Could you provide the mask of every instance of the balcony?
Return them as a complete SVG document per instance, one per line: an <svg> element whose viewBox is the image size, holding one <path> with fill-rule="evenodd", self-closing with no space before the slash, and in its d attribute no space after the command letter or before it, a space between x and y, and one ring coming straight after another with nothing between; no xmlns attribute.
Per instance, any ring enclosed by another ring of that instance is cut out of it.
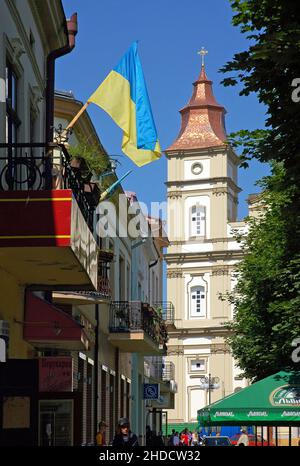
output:
<svg viewBox="0 0 300 466"><path fill-rule="evenodd" d="M175 309L173 303L169 301L158 301L153 304L153 307L156 311L157 312L161 314L162 318L167 326L174 326L175 316Z"/></svg>
<svg viewBox="0 0 300 466"><path fill-rule="evenodd" d="M174 363L160 360L162 361L152 361L149 363L150 371L150 377L159 381L164 382L168 382L172 380L175 380L175 367Z"/></svg>
<svg viewBox="0 0 300 466"><path fill-rule="evenodd" d="M29 292L27 292L26 296L24 330L24 339L36 348L45 349L65 349L71 351L88 351L94 343L94 335L92 326L84 316L78 316L74 318L71 314L67 313Z"/></svg>
<svg viewBox="0 0 300 466"><path fill-rule="evenodd" d="M116 301L111 303L110 310L110 318L109 327L110 333L109 340L114 346L118 347L121 351L133 353L133 352L151 355L161 355L166 353L167 332L164 322L154 309L147 304L139 301L124 302Z"/></svg>
<svg viewBox="0 0 300 466"><path fill-rule="evenodd" d="M111 251L100 249L98 256L98 270L97 287L97 291L65 291L53 293L52 297L54 302L61 304L82 305L98 304L103 303L108 303L111 299L111 286L110 281L108 277L108 265L113 259L114 255Z"/></svg>
<svg viewBox="0 0 300 466"><path fill-rule="evenodd" d="M161 358L146 358L144 362L145 376L149 378L152 383L159 383L160 391L160 397L156 400L147 400L147 407L151 408L164 409L174 409L175 395L177 392L177 384L175 381L175 367L173 363L168 361L165 361Z"/></svg>
<svg viewBox="0 0 300 466"><path fill-rule="evenodd" d="M78 172L74 171L70 164L70 156L63 145L23 144L0 144L0 218L6 220L0 223L0 256L1 266L16 277L21 284L35 285L40 288L63 289L85 289L92 290L97 288L97 246L92 234L94 205L86 194L86 184Z"/></svg>

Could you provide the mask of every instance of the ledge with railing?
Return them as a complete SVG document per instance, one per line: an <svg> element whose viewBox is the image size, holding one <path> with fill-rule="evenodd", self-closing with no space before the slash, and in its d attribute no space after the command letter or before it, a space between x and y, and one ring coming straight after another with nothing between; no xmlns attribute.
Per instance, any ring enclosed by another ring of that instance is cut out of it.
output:
<svg viewBox="0 0 300 466"><path fill-rule="evenodd" d="M65 189L71 189L82 213L91 231L93 230L93 215L100 192L95 185L91 186L81 177L80 172L76 171L71 165L71 157L67 149L64 144L50 143L46 144L42 143L16 143L6 144L0 143L0 191L19 191Z"/></svg>
<svg viewBox="0 0 300 466"><path fill-rule="evenodd" d="M168 382L172 380L175 380L175 364L169 361L152 361L149 363L150 373L150 377L164 382Z"/></svg>
<svg viewBox="0 0 300 466"><path fill-rule="evenodd" d="M160 314L166 325L174 325L175 315L175 309L173 303L169 301L156 301L152 305L156 312Z"/></svg>
<svg viewBox="0 0 300 466"><path fill-rule="evenodd" d="M110 306L110 322L109 327L111 333L134 332L144 331L155 343L163 349L166 349L166 344L168 337L165 322L161 317L149 304L138 301L113 301Z"/></svg>

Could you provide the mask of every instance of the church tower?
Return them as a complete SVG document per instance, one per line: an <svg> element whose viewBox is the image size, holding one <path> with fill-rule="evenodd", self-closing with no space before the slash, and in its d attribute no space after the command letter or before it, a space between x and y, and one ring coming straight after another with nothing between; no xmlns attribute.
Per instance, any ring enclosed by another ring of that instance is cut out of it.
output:
<svg viewBox="0 0 300 466"><path fill-rule="evenodd" d="M202 63L200 75L194 83L193 95L187 105L181 111L181 129L176 139L166 151L168 166L167 194L168 198L168 236L170 243L166 253L168 300L175 305L175 326L169 329L168 359L174 363L178 392L175 397L175 409L168 411L169 424L178 423L196 422L198 409L245 386L234 363L229 347L225 343L227 332L223 324L232 318L232 306L219 298L219 294L233 289L234 279L233 268L243 253L231 234L232 230L243 228L243 222L236 222L238 197L240 190L237 184L237 169L239 160L226 140L224 107L217 102L213 94L212 83L207 77L204 64L204 56L207 52L201 49ZM208 385L202 382L210 376L215 378L214 389L208 389Z"/></svg>

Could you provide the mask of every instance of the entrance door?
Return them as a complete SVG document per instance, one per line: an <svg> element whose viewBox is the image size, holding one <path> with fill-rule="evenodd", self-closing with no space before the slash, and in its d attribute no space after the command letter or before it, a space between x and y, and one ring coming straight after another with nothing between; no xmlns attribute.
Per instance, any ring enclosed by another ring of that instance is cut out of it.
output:
<svg viewBox="0 0 300 466"><path fill-rule="evenodd" d="M74 401L71 399L67 400L39 400L39 446L74 446L73 423Z"/></svg>

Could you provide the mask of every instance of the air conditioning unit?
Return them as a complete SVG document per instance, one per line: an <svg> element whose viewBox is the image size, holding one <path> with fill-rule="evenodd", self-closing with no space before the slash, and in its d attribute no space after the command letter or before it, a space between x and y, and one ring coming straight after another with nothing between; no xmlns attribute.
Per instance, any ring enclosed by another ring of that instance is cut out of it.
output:
<svg viewBox="0 0 300 466"><path fill-rule="evenodd" d="M0 320L0 337L2 337L9 338L9 322L4 320Z"/></svg>

